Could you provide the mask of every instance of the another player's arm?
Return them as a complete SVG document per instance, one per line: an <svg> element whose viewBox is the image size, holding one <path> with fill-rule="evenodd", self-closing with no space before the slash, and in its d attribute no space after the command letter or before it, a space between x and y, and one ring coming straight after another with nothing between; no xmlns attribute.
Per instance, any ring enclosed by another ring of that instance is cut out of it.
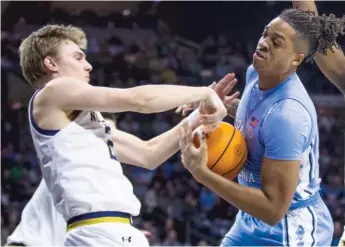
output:
<svg viewBox="0 0 345 247"><path fill-rule="evenodd" d="M112 130L113 136L112 141L113 139L116 155L119 161L124 163L141 167L152 170L155 169L180 149L178 144L179 138L179 133L180 129L184 122L189 122L189 120L184 119L176 126L170 130L163 133L162 134L147 141L144 141L135 136L119 130L117 129ZM191 126L193 129L198 126L199 121L198 117L191 120Z"/></svg>
<svg viewBox="0 0 345 247"><path fill-rule="evenodd" d="M130 111L142 113L153 113L166 111L177 107L181 105L211 99L218 99L217 95L212 89L205 87L197 87L166 85L147 85L124 89L119 89L113 88L92 86L75 78L63 77L54 80L48 83L44 90L46 93L40 97L42 105L49 106L66 111L71 110L84 110L106 112L121 112Z"/></svg>
<svg viewBox="0 0 345 247"><path fill-rule="evenodd" d="M270 225L274 225L278 223L287 212L297 185L300 167L300 161L293 161L273 160L265 158L262 165L261 178L262 189L258 189L238 184L206 169L202 172L193 174L196 180L212 190L225 200L237 208L261 220Z"/></svg>
<svg viewBox="0 0 345 247"><path fill-rule="evenodd" d="M326 55L322 55L321 53L316 53L314 58L318 66L325 76L345 95L345 56L343 51L333 47L334 53L329 48ZM302 9L302 10L318 12L315 2L311 0L312 1L293 1L294 7Z"/></svg>
<svg viewBox="0 0 345 247"><path fill-rule="evenodd" d="M306 139L310 131L310 119L306 119L309 113L297 114L293 111L286 112L276 115L270 116L265 128L266 136L264 142L266 149L265 157L262 162L261 173L261 189L244 186L231 181L210 171L206 165L206 160L203 161L203 165L192 173L195 179L215 192L225 200L239 209L271 225L278 223L288 210L294 194L298 181L300 169L300 161Z"/></svg>

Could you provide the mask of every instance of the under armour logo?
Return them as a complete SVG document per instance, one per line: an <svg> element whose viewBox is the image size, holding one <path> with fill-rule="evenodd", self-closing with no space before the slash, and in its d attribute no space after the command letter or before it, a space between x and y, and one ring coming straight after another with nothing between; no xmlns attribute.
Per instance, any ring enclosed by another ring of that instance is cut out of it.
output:
<svg viewBox="0 0 345 247"><path fill-rule="evenodd" d="M122 241L124 242L128 241L126 242L131 242L131 237L128 237L127 239L124 237L122 237Z"/></svg>

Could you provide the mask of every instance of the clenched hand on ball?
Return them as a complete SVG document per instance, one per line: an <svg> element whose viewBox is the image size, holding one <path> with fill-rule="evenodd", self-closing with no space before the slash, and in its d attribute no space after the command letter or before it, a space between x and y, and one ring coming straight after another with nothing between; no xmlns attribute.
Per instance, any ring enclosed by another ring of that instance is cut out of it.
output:
<svg viewBox="0 0 345 247"><path fill-rule="evenodd" d="M203 131L202 126L192 131L192 128L188 124L184 124L184 125L180 130L180 141L179 141L181 153L181 159L184 166L198 181L198 177L208 170L207 163L208 157L207 144L206 133ZM199 147L196 147L193 142L193 137L199 138L200 143Z"/></svg>

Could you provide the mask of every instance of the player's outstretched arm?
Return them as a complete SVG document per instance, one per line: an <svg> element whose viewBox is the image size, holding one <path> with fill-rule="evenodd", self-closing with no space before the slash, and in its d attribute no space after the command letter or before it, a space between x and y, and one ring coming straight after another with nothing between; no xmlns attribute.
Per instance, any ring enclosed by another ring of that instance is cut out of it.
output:
<svg viewBox="0 0 345 247"><path fill-rule="evenodd" d="M189 121L186 119L184 119L176 126L170 130L158 136L147 141L142 140L135 136L122 131L116 129L112 131L113 135L114 148L115 150L116 156L120 162L141 167L152 170L156 169L160 165L173 155L179 150L178 139L179 141L179 131L183 123ZM198 120L196 119L194 127L197 125Z"/></svg>
<svg viewBox="0 0 345 247"><path fill-rule="evenodd" d="M166 85L146 85L125 89L121 89L93 86L74 78L65 77L58 78L48 83L44 89L46 97L41 97L42 103L51 105L62 110L87 110L105 112L121 112L130 111L142 113L154 113L166 111L177 107L180 105L201 101L206 101L214 106L216 104L222 105L222 104L216 93L211 89L206 87L197 87ZM224 115L226 115L224 106Z"/></svg>
<svg viewBox="0 0 345 247"><path fill-rule="evenodd" d="M197 108L193 113L183 120L176 126L170 130L158 136L147 141L144 141L134 136L124 132L114 129L113 136L113 141L115 144L115 151L118 158L121 162L142 167L148 169L155 169L179 150L178 140L179 142L179 132L182 127L182 125L188 123L191 128L194 129L200 125L200 116L199 111ZM232 89L236 83L235 76L229 74L222 79L219 83L214 83L212 88L223 101L224 97L230 105L236 98L240 94L237 92L230 96L226 96Z"/></svg>
<svg viewBox="0 0 345 247"><path fill-rule="evenodd" d="M287 212L297 186L300 169L300 162L303 150L303 147L310 130L310 121L305 119L308 114L296 114L292 111L285 111L280 114L270 117L270 121L265 124L264 135L263 139L266 149L265 157L262 162L261 175L261 188L259 189L238 184L223 177L211 171L207 167L207 152L206 139L202 141L201 149L196 149L192 143L192 131L186 127L182 130L180 145L182 156L182 161L184 165L192 174L197 181L209 188L235 207L271 225L277 224ZM291 108L297 108L293 104Z"/></svg>
<svg viewBox="0 0 345 247"><path fill-rule="evenodd" d="M314 58L318 66L324 75L345 95L345 57L343 51L334 47L333 48L333 53L329 48L326 55L320 54L322 53L317 53ZM316 1L311 0L307 1L293 1L293 5L295 8L299 8L303 10L310 11L318 12L315 2Z"/></svg>

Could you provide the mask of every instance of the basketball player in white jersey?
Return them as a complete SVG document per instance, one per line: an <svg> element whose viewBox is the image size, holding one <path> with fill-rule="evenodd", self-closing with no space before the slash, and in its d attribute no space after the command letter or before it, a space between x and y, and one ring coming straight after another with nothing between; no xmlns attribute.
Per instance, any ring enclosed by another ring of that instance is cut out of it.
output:
<svg viewBox="0 0 345 247"><path fill-rule="evenodd" d="M332 49L334 51L328 50L326 55L321 54L317 53L314 58L316 63L325 76L330 81L340 90L343 95L345 95L345 57L343 51L340 49ZM318 14L318 11L314 0L310 0L308 1L293 1L293 6L300 9L312 11ZM343 18L343 23L334 23L334 26L328 28L338 28L345 31L345 15ZM339 246L345 246L345 225L344 227L344 231L340 240ZM338 45L337 43L333 45Z"/></svg>
<svg viewBox="0 0 345 247"><path fill-rule="evenodd" d="M61 214L57 212L53 203L52 198L44 180L42 180L32 197L23 210L21 215L21 219L19 224L11 235L7 239L6 246L63 246L66 232L66 223Z"/></svg>
<svg viewBox="0 0 345 247"><path fill-rule="evenodd" d="M148 246L147 240L141 232L132 226L132 216L139 215L140 203L133 193L133 186L123 174L120 162L135 165L149 169L154 169L178 150L178 131L187 119L171 130L158 137L146 142L130 135L114 135L99 112L117 112L132 111L142 113L162 112L182 105L201 101L216 110L213 114L200 116L201 123L206 124L206 132L216 128L226 115L226 109L217 94L211 88L164 85L148 85L125 89L94 87L89 84L91 65L87 62L82 48L86 48L86 35L82 30L72 26L47 25L28 36L20 45L20 62L23 74L30 85L37 89L29 104L29 115L30 129L44 179L50 192L57 211L62 214L67 224L67 231L65 245L70 246L91 245ZM114 142L116 142L116 150L114 151Z"/></svg>
<svg viewBox="0 0 345 247"><path fill-rule="evenodd" d="M63 246L66 232L66 223L61 214L57 212L50 194L44 180L42 180L32 197L27 204L22 212L21 220L16 228L13 232L7 239L6 246ZM116 120L113 114L107 114L103 114L105 121L110 125L111 129L116 129ZM151 234L146 231L142 231L147 237Z"/></svg>

